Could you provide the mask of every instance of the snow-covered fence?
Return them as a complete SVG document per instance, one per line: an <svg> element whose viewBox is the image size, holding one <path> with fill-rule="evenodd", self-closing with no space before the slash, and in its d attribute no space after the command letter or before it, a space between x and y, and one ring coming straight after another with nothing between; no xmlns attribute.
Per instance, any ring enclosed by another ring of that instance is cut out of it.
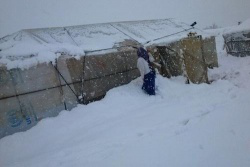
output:
<svg viewBox="0 0 250 167"><path fill-rule="evenodd" d="M0 138L14 133L19 131L23 131L28 129L35 125L38 121L44 118L58 115L59 112L63 110L70 110L77 105L78 101L77 97L75 95L79 96L83 95L83 103L87 103L94 100L102 98L108 90L115 87L129 82L139 76L138 70L136 67L137 54L133 48L113 53L108 53L100 55L83 56L79 59L76 59L68 55L63 55L59 57L54 65L50 63L43 63L24 70L18 68L9 70L4 67L0 67Z"/></svg>

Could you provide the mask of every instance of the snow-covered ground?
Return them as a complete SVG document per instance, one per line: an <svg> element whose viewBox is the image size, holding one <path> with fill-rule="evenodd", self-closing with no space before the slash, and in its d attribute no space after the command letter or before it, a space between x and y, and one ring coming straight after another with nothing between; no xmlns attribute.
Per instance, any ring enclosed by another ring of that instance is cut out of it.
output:
<svg viewBox="0 0 250 167"><path fill-rule="evenodd" d="M27 131L8 136L0 140L0 167L105 167L164 167L168 166L173 167L250 167L250 57L239 58L227 56L223 48L223 40L220 32L217 32L217 46L219 62L219 68L209 70L209 78L214 81L211 85L205 84L185 84L185 79L181 77L169 79L157 76L158 92L156 96L148 96L142 92L140 79L136 79L127 85L112 89L103 100L86 105L80 105L71 111L62 111L58 117L44 119L31 129Z"/></svg>

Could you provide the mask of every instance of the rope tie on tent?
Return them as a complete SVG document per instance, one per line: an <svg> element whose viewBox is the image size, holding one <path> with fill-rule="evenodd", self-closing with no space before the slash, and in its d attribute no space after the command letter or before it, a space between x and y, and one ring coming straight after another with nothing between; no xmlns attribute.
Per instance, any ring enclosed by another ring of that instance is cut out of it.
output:
<svg viewBox="0 0 250 167"><path fill-rule="evenodd" d="M193 27L198 23L196 22L195 22L190 25L191 27L192 28L181 30L183 31L179 31L175 33L167 35L157 38L144 42L146 43L141 43L130 36L121 30L114 26L110 24L110 25L130 38L135 41L142 46L143 46L151 42L159 40L165 38L178 34L182 33L183 32L188 31L195 28ZM138 47L131 45L127 45L125 46L119 46L110 48L95 50L84 50L84 51L86 55L94 52L101 51L109 50L113 49L117 49L129 47L136 49L138 49Z"/></svg>
<svg viewBox="0 0 250 167"><path fill-rule="evenodd" d="M165 38L178 34L183 32L188 31L194 28L193 26L192 28L186 29L172 34L161 37L148 41L143 44L144 45L149 43L155 41Z"/></svg>
<svg viewBox="0 0 250 167"><path fill-rule="evenodd" d="M136 40L132 37L118 28L111 24L109 25L111 26L122 33L130 38L135 41L138 41Z"/></svg>
<svg viewBox="0 0 250 167"><path fill-rule="evenodd" d="M85 70L86 56L84 56L83 65L83 71L81 81L81 98L79 99L81 103L84 103L84 95L86 95L82 92L84 92L84 88L85 78L84 79L85 74Z"/></svg>
<svg viewBox="0 0 250 167"><path fill-rule="evenodd" d="M70 85L66 80L62 74L60 72L56 66L54 66L52 62L50 62L57 72L61 77L69 88L74 95L76 96L78 103L80 103L79 97L78 96L75 91L74 91Z"/></svg>
<svg viewBox="0 0 250 167"><path fill-rule="evenodd" d="M15 97L16 97L20 108L20 112L21 112L23 118L26 118L25 114L23 112L22 105L19 97L17 92L15 80L16 80L15 77L14 75L13 77L13 73L9 71L8 72L11 77L12 81L12 82L14 86Z"/></svg>
<svg viewBox="0 0 250 167"><path fill-rule="evenodd" d="M198 23L195 22L190 25L192 27L188 29L185 29L181 31L171 34L167 35L157 38L156 38L152 40L150 40L144 43L143 45L147 44L151 42L159 40L165 38L178 34L182 33L183 32L188 31L195 28L193 27Z"/></svg>
<svg viewBox="0 0 250 167"><path fill-rule="evenodd" d="M62 99L63 104L64 102L64 106L65 110L67 110L67 106L65 100L65 96L64 96L62 84L61 79L58 73L58 79L60 83L60 94L61 94L63 98ZM56 63L55 67L57 67L57 58L56 61L55 59Z"/></svg>

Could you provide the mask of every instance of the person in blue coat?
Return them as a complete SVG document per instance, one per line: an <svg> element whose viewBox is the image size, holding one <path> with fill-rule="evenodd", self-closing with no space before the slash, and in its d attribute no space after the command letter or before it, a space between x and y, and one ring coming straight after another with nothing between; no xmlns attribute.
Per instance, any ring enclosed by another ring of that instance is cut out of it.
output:
<svg viewBox="0 0 250 167"><path fill-rule="evenodd" d="M143 83L142 88L147 94L151 95L155 95L155 79L156 75L155 71L151 65L151 61L152 63L154 60L152 56L149 56L148 52L143 48L141 46L137 51L138 58L137 63L137 68L139 69L141 76L143 80Z"/></svg>

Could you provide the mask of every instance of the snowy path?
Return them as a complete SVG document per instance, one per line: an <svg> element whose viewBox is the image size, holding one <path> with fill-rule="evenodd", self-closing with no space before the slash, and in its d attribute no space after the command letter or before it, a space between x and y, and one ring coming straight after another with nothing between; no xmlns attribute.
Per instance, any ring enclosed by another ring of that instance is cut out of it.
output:
<svg viewBox="0 0 250 167"><path fill-rule="evenodd" d="M221 68L209 70L209 78L215 80L212 84L186 85L183 77L168 79L157 76L158 90L158 95L150 97L144 94L140 88L141 83L138 79L124 86L112 89L103 100L85 106L81 105L69 112L64 110L58 117L43 120L30 130L0 139L0 167L7 167L98 167L119 167L123 166L136 167L172 166L177 167L209 167L213 166L226 167L250 167L250 57L240 58L226 56L222 48L222 40L218 37L219 63Z"/></svg>

